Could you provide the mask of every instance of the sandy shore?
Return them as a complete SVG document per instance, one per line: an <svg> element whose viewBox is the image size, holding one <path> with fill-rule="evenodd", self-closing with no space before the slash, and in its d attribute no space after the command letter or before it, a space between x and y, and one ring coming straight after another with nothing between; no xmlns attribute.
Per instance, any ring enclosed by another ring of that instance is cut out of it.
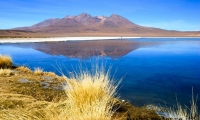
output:
<svg viewBox="0 0 200 120"><path fill-rule="evenodd" d="M141 38L139 37L121 37L123 38L119 37L52 37L50 38L2 38L0 39L0 43L18 43L33 42L47 42L62 41L67 41L82 40L107 40L118 39L122 39L137 38Z"/></svg>

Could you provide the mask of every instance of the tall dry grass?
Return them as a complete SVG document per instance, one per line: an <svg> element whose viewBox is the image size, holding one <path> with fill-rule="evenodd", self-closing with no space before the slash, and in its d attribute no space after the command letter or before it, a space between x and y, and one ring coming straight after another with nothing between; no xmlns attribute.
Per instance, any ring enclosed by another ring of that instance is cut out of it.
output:
<svg viewBox="0 0 200 120"><path fill-rule="evenodd" d="M8 55L4 55L0 54L0 68L8 68L12 67L12 58Z"/></svg>
<svg viewBox="0 0 200 120"><path fill-rule="evenodd" d="M43 69L39 67L35 67L37 68L34 68L34 74L38 75L42 75L44 71L43 70Z"/></svg>
<svg viewBox="0 0 200 120"><path fill-rule="evenodd" d="M21 67L18 67L15 69L21 73L32 73L32 72L29 68L24 66L19 66Z"/></svg>
<svg viewBox="0 0 200 120"><path fill-rule="evenodd" d="M66 104L67 104L66 115L67 119L87 120L91 120L95 119L100 120L106 120L111 119L117 108L114 108L115 103L116 101L114 98L116 94L116 91L118 84L114 85L113 80L110 75L110 70L106 71L103 64L99 66L98 65L94 65L91 70L85 69L87 70L81 70L72 74L71 75L69 79L65 76L68 87L69 88L65 90L67 96L67 100L65 100Z"/></svg>
<svg viewBox="0 0 200 120"><path fill-rule="evenodd" d="M39 117L37 117L33 116L29 114L28 113L26 110L20 109L13 109L15 110L11 109L9 110L1 110L0 113L1 117L0 115L0 120L42 120L37 118Z"/></svg>
<svg viewBox="0 0 200 120"><path fill-rule="evenodd" d="M34 98L33 97L19 94L1 93L0 96L0 120L42 120L34 113L36 113L49 104L49 102L43 101L38 101Z"/></svg>
<svg viewBox="0 0 200 120"><path fill-rule="evenodd" d="M8 77L9 76L13 74L12 70L10 69L4 69L0 68L0 76Z"/></svg>
<svg viewBox="0 0 200 120"><path fill-rule="evenodd" d="M190 107L186 106L183 106L177 102L177 105L173 108L165 109L164 116L168 116L166 117L173 119L188 120L196 120L198 116L198 109L197 102L198 96L197 96L195 101L193 93L193 87L192 89L192 100L190 102Z"/></svg>

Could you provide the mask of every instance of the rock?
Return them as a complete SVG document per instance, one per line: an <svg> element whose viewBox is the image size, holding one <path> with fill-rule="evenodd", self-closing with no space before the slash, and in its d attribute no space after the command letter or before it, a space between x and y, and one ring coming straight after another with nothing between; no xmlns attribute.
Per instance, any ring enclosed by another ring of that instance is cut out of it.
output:
<svg viewBox="0 0 200 120"><path fill-rule="evenodd" d="M65 90L60 86L54 86L53 89L58 90Z"/></svg>
<svg viewBox="0 0 200 120"><path fill-rule="evenodd" d="M45 86L49 87L51 85L49 83L45 82L41 82L39 83L43 86Z"/></svg>
<svg viewBox="0 0 200 120"><path fill-rule="evenodd" d="M27 83L32 82L27 79L19 79L18 82L21 83Z"/></svg>
<svg viewBox="0 0 200 120"><path fill-rule="evenodd" d="M47 81L52 81L53 79L53 77L48 76L44 76L44 79Z"/></svg>
<svg viewBox="0 0 200 120"><path fill-rule="evenodd" d="M44 89L50 88L47 86L42 86L43 90Z"/></svg>
<svg viewBox="0 0 200 120"><path fill-rule="evenodd" d="M160 111L164 111L165 109L161 107L159 107L155 105L149 104L151 105L147 105L146 108L148 110Z"/></svg>
<svg viewBox="0 0 200 120"><path fill-rule="evenodd" d="M62 82L64 83L60 83L62 84L58 86L54 86L53 89L60 90L67 90L68 88L67 82Z"/></svg>

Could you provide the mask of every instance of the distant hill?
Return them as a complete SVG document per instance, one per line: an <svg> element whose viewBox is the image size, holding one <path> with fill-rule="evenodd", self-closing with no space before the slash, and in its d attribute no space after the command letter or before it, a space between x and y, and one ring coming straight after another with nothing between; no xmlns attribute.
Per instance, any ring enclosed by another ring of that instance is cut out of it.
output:
<svg viewBox="0 0 200 120"><path fill-rule="evenodd" d="M157 28L141 26L134 23L123 17L119 15L113 14L112 15L108 17L102 16L96 16L94 17L86 13L82 13L82 14L75 16L67 16L63 18L54 18L48 19L34 25L26 27L20 27L9 30L0 30L0 36L33 36L37 37L60 36L200 36L200 31L181 32L181 31L166 30Z"/></svg>

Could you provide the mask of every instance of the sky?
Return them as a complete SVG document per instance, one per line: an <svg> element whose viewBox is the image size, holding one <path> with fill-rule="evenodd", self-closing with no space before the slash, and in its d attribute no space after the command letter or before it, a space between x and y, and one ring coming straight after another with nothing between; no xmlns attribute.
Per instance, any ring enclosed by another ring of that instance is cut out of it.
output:
<svg viewBox="0 0 200 120"><path fill-rule="evenodd" d="M78 15L84 12L89 14L93 16L98 16L103 15L108 17L112 14L117 14L122 16L134 23L144 26L160 28L169 30L190 31L200 31L200 0L0 0L0 29L8 29L18 27L26 26L30 26L46 19L53 18L62 18L68 15Z"/></svg>

